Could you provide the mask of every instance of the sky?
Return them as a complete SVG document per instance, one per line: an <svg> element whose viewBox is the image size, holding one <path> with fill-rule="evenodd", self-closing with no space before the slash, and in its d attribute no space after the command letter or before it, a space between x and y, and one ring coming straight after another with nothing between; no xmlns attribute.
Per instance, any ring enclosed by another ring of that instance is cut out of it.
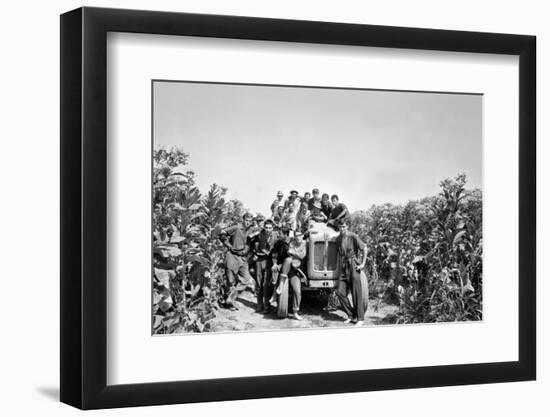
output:
<svg viewBox="0 0 550 417"><path fill-rule="evenodd" d="M294 188L301 194L317 187L322 193L337 194L351 211L366 210L373 204L394 203L399 204L439 193L439 181L463 171L467 174L469 188L482 188L482 95L268 86L155 81L153 89L153 144L155 148L176 146L190 154L190 168L196 172L197 185L204 193L213 182L228 188L227 199L238 198L252 211L266 215L278 189L287 194Z"/></svg>

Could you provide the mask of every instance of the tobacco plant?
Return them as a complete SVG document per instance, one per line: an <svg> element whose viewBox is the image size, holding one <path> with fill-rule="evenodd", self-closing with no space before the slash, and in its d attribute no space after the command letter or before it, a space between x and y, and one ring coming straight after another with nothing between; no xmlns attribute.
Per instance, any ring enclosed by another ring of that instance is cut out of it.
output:
<svg viewBox="0 0 550 417"><path fill-rule="evenodd" d="M188 168L189 155L176 148L171 150L159 149L154 151L153 188L153 260L154 264L153 279L153 332L157 334L187 332L201 332L210 330L212 320L226 290L224 286L224 250L217 236L222 227L226 227L238 217L245 208L238 200L225 201L226 188L213 184L204 196L195 184L195 173Z"/></svg>
<svg viewBox="0 0 550 417"><path fill-rule="evenodd" d="M480 190L466 190L466 175L460 174L453 178L446 179L440 182L441 191L437 196L425 198L402 205L387 204L371 207L368 211L355 213L352 217L352 227L367 243L369 248L368 265L372 293L400 305L396 323L417 323L447 321L482 320L482 196Z"/></svg>

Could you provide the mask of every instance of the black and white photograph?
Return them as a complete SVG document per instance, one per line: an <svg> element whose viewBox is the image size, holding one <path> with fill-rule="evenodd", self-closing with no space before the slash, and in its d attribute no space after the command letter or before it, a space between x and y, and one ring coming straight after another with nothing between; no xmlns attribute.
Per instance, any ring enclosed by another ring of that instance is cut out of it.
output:
<svg viewBox="0 0 550 417"><path fill-rule="evenodd" d="M542 278L550 242L550 156L548 117L543 117L540 103L549 103L550 26L544 2L463 1L452 4L433 0L378 2L208 0L204 1L103 0L48 2L5 2L3 40L3 184L4 281L11 286L1 304L5 326L1 359L3 397L0 415L72 417L91 409L94 417L125 415L144 417L167 413L209 417L336 417L346 413L415 417L536 416L548 415L550 326L549 279Z"/></svg>
<svg viewBox="0 0 550 417"><path fill-rule="evenodd" d="M154 80L152 84L152 260L152 331L154 335L213 332L261 331L476 321L483 320L482 94L402 91Z"/></svg>

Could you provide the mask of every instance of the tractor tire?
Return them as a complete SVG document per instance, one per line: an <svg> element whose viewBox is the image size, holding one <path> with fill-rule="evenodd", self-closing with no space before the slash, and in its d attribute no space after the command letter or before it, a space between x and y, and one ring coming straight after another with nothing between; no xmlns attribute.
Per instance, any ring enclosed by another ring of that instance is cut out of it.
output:
<svg viewBox="0 0 550 417"><path fill-rule="evenodd" d="M289 289L289 278L286 278L282 284L281 293L278 298L277 309L277 316L280 318L286 318L288 314Z"/></svg>
<svg viewBox="0 0 550 417"><path fill-rule="evenodd" d="M354 279L357 279L357 274L359 273L360 274L359 278L361 283L362 295L365 312L367 311L368 307L369 295L368 280L366 274L362 269L360 272L355 271L353 272L354 276ZM353 305L353 301L351 293L349 293L348 298Z"/></svg>
<svg viewBox="0 0 550 417"><path fill-rule="evenodd" d="M362 291L365 312L366 312L368 308L369 294L368 282L366 274L364 271L360 271L360 276Z"/></svg>

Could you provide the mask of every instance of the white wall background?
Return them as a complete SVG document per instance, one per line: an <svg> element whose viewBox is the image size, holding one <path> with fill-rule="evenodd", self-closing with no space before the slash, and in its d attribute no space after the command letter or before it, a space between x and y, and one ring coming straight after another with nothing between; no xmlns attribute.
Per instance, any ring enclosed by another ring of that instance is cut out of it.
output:
<svg viewBox="0 0 550 417"><path fill-rule="evenodd" d="M3 327L0 348L1 396L0 409L2 415L73 415L78 411L58 402L59 278L59 14L82 5L78 1L65 0L54 2L8 2L3 5L0 42L2 54L1 77L2 141L0 170L3 196L1 210L3 289L1 307ZM541 164L550 157L550 147L544 141L548 129L542 117L550 88L544 76L548 71L550 32L545 1L474 1L466 0L447 2L421 0L373 2L361 1L314 1L284 0L261 2L252 0L152 1L88 1L85 5L97 6L335 21L388 25L533 34L538 37L538 194L539 229L538 342L538 381L534 382L277 399L99 411L98 415L153 415L163 412L191 415L260 416L307 413L322 416L356 413L361 415L452 416L475 415L548 415L550 407L544 395L550 388L549 342L550 332L547 322L550 310L543 297L550 289L543 258L550 249L550 220L540 215L550 209L548 183L550 168Z"/></svg>

